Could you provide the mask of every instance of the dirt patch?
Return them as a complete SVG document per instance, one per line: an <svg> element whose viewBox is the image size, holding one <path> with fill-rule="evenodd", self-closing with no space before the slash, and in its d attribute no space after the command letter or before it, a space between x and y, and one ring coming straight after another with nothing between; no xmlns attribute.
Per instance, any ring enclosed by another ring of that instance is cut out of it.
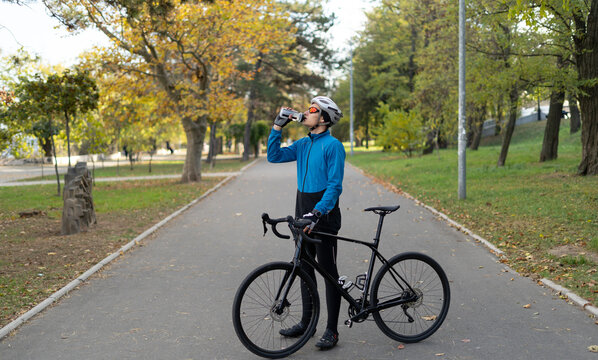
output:
<svg viewBox="0 0 598 360"><path fill-rule="evenodd" d="M215 178L195 184L180 184L168 181L139 183L137 188L145 190L152 186L152 191L145 191L143 196L152 196L157 192L167 192L171 195L149 203L146 207L131 209L130 203L138 201L137 193L126 192L117 186L128 187L133 185L125 181L111 186L116 187L113 192L120 194L120 198L112 200L128 210L113 210L96 213L97 223L89 231L67 236L61 235L61 213L54 211L40 212L30 217L19 217L15 215L0 220L0 327L4 326L64 286L107 256L113 253L136 236L201 194L214 185L219 179Z"/></svg>
<svg viewBox="0 0 598 360"><path fill-rule="evenodd" d="M61 220L44 216L0 221L1 237L0 248L0 327L5 325L68 283L95 264L124 245L132 238L146 229L167 214L158 212L154 213L143 210L138 210L124 216L116 214L97 214L98 223L90 231L68 236L60 235Z"/></svg>
<svg viewBox="0 0 598 360"><path fill-rule="evenodd" d="M567 256L571 256L575 257L582 256L594 263L598 264L598 253L593 252L587 250L580 246L576 245L567 244L553 248L548 251L550 254L555 256L559 258Z"/></svg>

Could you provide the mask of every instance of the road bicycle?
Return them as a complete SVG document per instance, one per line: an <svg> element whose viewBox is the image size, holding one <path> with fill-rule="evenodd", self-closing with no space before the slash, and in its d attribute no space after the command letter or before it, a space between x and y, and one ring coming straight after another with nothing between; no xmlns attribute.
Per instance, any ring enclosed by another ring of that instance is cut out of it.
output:
<svg viewBox="0 0 598 360"><path fill-rule="evenodd" d="M379 215L377 230L372 243L314 231L308 235L303 230L311 221L290 217L271 219L267 213L261 214L265 236L269 223L275 236L286 239L291 236L280 234L275 226L280 223L287 223L295 243L295 252L291 262L272 262L258 267L244 279L236 293L233 305L233 323L237 336L246 348L258 356L269 358L279 358L288 356L298 350L314 335L319 316L319 298L315 282L299 265L304 263L312 267L328 282L334 285L349 304L347 326L365 321L371 315L382 332L394 340L407 343L417 342L429 337L441 326L448 312L450 300L450 289L446 274L437 262L425 254L414 252L401 253L387 260L378 250L384 217L397 210L400 206L383 206L364 209ZM303 247L304 242L321 243L321 237L332 237L339 240L364 245L372 251L367 273L356 276L355 282L348 280L346 276L335 278L325 271ZM301 319L304 305L312 312L305 331L301 336L293 338L280 335L279 331L297 324ZM376 258L382 263L371 283ZM356 287L361 295L356 299L349 292ZM301 295L301 283L305 284L308 293Z"/></svg>

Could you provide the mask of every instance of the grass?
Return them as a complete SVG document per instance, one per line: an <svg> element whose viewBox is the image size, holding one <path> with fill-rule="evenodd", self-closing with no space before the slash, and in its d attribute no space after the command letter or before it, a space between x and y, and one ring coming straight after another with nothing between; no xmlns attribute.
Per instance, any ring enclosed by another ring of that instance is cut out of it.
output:
<svg viewBox="0 0 598 360"><path fill-rule="evenodd" d="M152 162L151 167L151 174L149 171L149 162L145 162L135 163L132 170L128 162L123 162L118 166L109 166L103 167L100 161L95 164L94 176L97 178L106 177L121 177L144 176L158 175L177 174L182 174L184 163L183 161L168 161ZM238 159L224 159L222 160L217 160L214 167L211 169L208 163L202 161L202 173L221 172L232 172L239 171L243 166L247 165L247 162L242 162ZM44 177L28 178L20 181L56 180L53 166L47 166L44 170ZM88 163L89 170L92 170L92 164Z"/></svg>
<svg viewBox="0 0 598 360"><path fill-rule="evenodd" d="M0 187L0 327L5 325L40 302L98 262L171 213L196 198L219 182L222 178L206 178L200 183L183 184L174 179L110 182L97 183L92 191L98 224L87 232L66 236L60 235L61 223L62 198L55 196L55 185L11 187ZM33 209L44 211L42 215L28 218L20 218L19 212Z"/></svg>
<svg viewBox="0 0 598 360"><path fill-rule="evenodd" d="M457 150L453 149L444 150L427 156L409 158L399 153L371 152L357 153L348 160L368 173L390 183L449 216L490 241L505 252L509 263L522 274L535 278L547 277L573 290L598 305L598 286L592 285L597 282L598 248L598 176L579 177L575 174L581 155L580 133L569 135L568 124L563 124L560 135L559 154L558 160L540 163L539 159L545 122L521 125L516 128L504 168L496 166L500 149L500 137L486 138L478 151L467 151L467 200L458 200ZM549 253L566 247L569 252L555 257Z"/></svg>

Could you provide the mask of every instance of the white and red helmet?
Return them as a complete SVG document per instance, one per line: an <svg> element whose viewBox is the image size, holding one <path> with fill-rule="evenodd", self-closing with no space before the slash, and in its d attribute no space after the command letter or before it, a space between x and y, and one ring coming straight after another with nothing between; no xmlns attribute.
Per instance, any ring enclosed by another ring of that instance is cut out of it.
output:
<svg viewBox="0 0 598 360"><path fill-rule="evenodd" d="M323 96L315 96L311 101L312 105L314 103L318 105L323 113L325 113L328 115L331 126L337 123L343 115L339 108L334 101L332 101L329 97Z"/></svg>

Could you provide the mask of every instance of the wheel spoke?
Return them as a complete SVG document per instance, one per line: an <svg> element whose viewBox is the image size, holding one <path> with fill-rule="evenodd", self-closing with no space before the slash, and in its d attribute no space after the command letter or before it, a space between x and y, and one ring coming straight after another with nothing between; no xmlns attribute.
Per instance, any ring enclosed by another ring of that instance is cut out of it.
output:
<svg viewBox="0 0 598 360"><path fill-rule="evenodd" d="M285 263L272 263L256 269L241 286L235 300L233 322L238 335L243 344L251 351L258 355L266 357L280 357L287 356L299 349L307 340L308 334L297 338L288 338L279 334L279 330L291 327L301 321L304 307L312 309L309 331L313 332L319 312L319 303L313 282L306 286L310 294L310 301L304 305L300 285L306 281L301 273L293 282L291 287L287 289L289 282L288 275L292 269L292 265ZM276 298L277 293L283 296L285 290L289 290L284 305L280 311L275 311L281 300Z"/></svg>
<svg viewBox="0 0 598 360"><path fill-rule="evenodd" d="M374 313L374 319L383 332L394 339L401 341L419 341L429 336L436 331L444 319L448 310L449 295L448 282L440 266L424 254L408 253L391 259L388 266L381 268L374 282L373 289L374 303L379 304L402 296L409 298L415 295L417 300ZM409 323L409 316L413 321Z"/></svg>

